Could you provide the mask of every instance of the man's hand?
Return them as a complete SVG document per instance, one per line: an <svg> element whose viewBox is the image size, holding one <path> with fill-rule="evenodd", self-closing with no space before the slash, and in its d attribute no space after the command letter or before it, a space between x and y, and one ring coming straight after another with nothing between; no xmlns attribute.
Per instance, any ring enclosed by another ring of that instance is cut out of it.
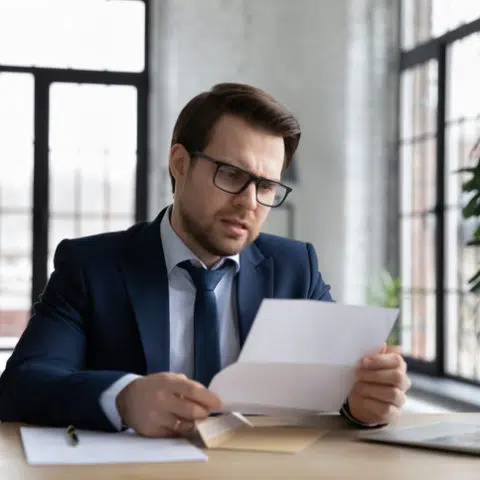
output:
<svg viewBox="0 0 480 480"><path fill-rule="evenodd" d="M362 358L358 365L355 385L348 398L348 403L351 415L360 422L371 424L378 424L389 423L397 417L405 401L405 394L411 386L411 382L406 373L406 364L399 352L399 348L392 346L384 346L380 352L374 355Z"/></svg>
<svg viewBox="0 0 480 480"><path fill-rule="evenodd" d="M136 379L118 394L116 402L119 413L124 422L140 435L151 437L169 437L190 432L194 426L194 421L206 418L211 412L220 410L221 404L220 399L201 384L189 379L185 375L169 373L159 373Z"/></svg>

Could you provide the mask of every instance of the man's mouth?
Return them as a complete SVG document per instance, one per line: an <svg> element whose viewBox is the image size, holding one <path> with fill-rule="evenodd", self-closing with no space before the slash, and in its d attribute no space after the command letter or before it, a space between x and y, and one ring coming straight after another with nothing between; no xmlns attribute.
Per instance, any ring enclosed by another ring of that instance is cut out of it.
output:
<svg viewBox="0 0 480 480"><path fill-rule="evenodd" d="M236 235L244 235L249 229L248 223L242 220L234 218L222 218L221 223L226 227L228 231Z"/></svg>

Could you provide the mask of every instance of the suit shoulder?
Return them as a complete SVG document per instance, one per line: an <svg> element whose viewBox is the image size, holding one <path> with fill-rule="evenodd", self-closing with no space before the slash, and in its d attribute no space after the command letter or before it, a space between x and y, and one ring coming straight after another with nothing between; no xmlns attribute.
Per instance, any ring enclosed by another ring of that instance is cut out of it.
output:
<svg viewBox="0 0 480 480"><path fill-rule="evenodd" d="M266 256L279 257L294 258L299 255L304 256L308 255L307 248L307 244L304 242L283 237L276 235L261 233L255 242L256 247Z"/></svg>
<svg viewBox="0 0 480 480"><path fill-rule="evenodd" d="M80 257L89 258L100 258L116 256L116 254L120 254L133 239L151 223L148 222L139 222L124 230L102 233L81 237L70 239L65 239L60 242L57 248L57 252L65 248L69 248L77 253Z"/></svg>

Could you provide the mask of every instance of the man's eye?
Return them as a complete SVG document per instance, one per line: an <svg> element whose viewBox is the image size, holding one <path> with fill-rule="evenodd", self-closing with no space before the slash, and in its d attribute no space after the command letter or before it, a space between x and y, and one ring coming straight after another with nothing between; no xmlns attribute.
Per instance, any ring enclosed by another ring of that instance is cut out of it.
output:
<svg viewBox="0 0 480 480"><path fill-rule="evenodd" d="M275 190L276 186L276 184L268 182L261 182L260 185L261 190L262 190L266 192Z"/></svg>
<svg viewBox="0 0 480 480"><path fill-rule="evenodd" d="M229 169L224 173L231 179L237 179L242 176L242 172L239 171L235 169Z"/></svg>

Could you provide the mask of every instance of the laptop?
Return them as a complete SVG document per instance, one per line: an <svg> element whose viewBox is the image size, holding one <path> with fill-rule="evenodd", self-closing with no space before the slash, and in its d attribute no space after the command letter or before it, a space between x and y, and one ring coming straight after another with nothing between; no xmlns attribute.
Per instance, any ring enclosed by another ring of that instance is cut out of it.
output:
<svg viewBox="0 0 480 480"><path fill-rule="evenodd" d="M398 445L456 452L461 452L480 456L480 414L477 424L470 424L447 421L408 427L386 427L380 430L371 431L365 431L358 434L358 438L364 441Z"/></svg>

